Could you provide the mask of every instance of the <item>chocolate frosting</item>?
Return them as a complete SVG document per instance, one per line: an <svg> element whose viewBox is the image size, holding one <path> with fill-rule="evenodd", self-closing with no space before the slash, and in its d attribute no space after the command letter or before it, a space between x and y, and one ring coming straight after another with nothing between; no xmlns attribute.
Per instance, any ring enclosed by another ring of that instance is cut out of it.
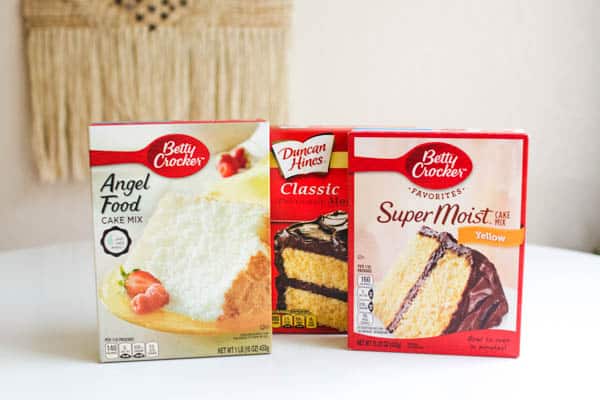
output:
<svg viewBox="0 0 600 400"><path fill-rule="evenodd" d="M276 279L276 287L278 294L277 309L282 310L287 309L285 295L285 290L289 287L307 291L313 293L332 298L345 302L347 302L347 292L334 288L286 277L285 275L279 275Z"/></svg>
<svg viewBox="0 0 600 400"><path fill-rule="evenodd" d="M457 308L443 334L447 334L456 332L491 328L500 324L504 315L508 312L508 304L495 267L483 254L473 249L459 244L453 236L446 232L437 232L423 225L418 234L436 239L440 244L428 261L421 275L404 300L392 322L386 327L389 332L393 332L398 326L427 279L447 250L451 250L457 254L468 258L471 265L471 272L461 300Z"/></svg>
<svg viewBox="0 0 600 400"><path fill-rule="evenodd" d="M276 234L274 240L275 265L279 273L275 284L278 294L277 309L287 309L285 301L285 291L288 286L347 302L347 292L345 291L287 277L285 273L284 264L282 253L286 247L332 257L347 262L348 217L346 212L337 211L323 215L312 221L297 223L289 226Z"/></svg>
<svg viewBox="0 0 600 400"><path fill-rule="evenodd" d="M316 220L294 224L277 233L275 237L274 246L276 256L280 252L285 248L293 248L322 255L333 257L343 261L347 261L348 216L346 212L340 211L336 211L331 213L319 216ZM278 272L282 273L282 269Z"/></svg>

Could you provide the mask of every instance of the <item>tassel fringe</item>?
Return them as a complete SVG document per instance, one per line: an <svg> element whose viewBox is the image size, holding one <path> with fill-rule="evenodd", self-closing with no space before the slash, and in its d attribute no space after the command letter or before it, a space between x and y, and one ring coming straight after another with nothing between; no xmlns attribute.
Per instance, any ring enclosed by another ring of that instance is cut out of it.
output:
<svg viewBox="0 0 600 400"><path fill-rule="evenodd" d="M209 17L222 22L210 25L197 25L192 22L201 15L192 13L191 22L183 13L178 20L151 30L130 20L128 14L114 18L112 25L103 20L91 20L90 13L98 11L98 4L103 3L110 12L119 13L106 5L109 1L72 1L29 0L23 3L28 32L27 38L32 116L33 153L41 181L85 180L88 175L87 125L99 121L238 119L266 118L276 123L285 123L287 116L287 83L288 69L286 55L288 44L290 3L286 1L199 1L195 3L214 5ZM96 4L89 13L70 23L60 12L49 8L49 3L60 3L64 8L59 10L73 15L82 14L83 4ZM242 20L247 2L252 4L255 13L257 7L263 18ZM233 23L223 24L222 17L228 15L223 3L235 3L238 12L232 14ZM270 15L269 9L281 17ZM207 22L206 11L201 17Z"/></svg>

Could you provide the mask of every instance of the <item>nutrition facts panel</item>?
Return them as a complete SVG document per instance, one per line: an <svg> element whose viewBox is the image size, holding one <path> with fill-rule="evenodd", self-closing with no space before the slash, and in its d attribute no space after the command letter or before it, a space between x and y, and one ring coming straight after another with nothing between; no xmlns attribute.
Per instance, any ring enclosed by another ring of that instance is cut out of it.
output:
<svg viewBox="0 0 600 400"><path fill-rule="evenodd" d="M312 329L317 328L317 319L315 315L307 311L281 311L279 310L272 313L272 324L273 328L285 328Z"/></svg>
<svg viewBox="0 0 600 400"><path fill-rule="evenodd" d="M110 342L104 344L104 357L108 360L117 360L152 358L159 356L158 343L156 342L140 342L112 340L108 338L105 340Z"/></svg>
<svg viewBox="0 0 600 400"><path fill-rule="evenodd" d="M359 272L356 275L356 288L355 293L356 299L354 307L355 307L355 327L358 333L385 336L388 334L387 330L381 324L373 314L374 305L373 302L375 292L373 276L371 273Z"/></svg>
<svg viewBox="0 0 600 400"><path fill-rule="evenodd" d="M358 299L356 312L358 324L361 325L371 326L373 323L373 299L374 295L373 282L373 278L372 274L366 274L362 273L357 275L357 299Z"/></svg>

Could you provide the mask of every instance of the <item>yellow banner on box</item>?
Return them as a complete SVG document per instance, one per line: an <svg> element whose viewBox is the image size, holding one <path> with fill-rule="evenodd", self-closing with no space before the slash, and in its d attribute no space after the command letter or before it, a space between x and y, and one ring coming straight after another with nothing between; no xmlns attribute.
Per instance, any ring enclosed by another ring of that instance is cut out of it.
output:
<svg viewBox="0 0 600 400"><path fill-rule="evenodd" d="M524 243L525 232L524 228L518 229L504 229L480 226L466 226L458 228L458 242L462 244L472 243L503 247L512 247L519 246Z"/></svg>

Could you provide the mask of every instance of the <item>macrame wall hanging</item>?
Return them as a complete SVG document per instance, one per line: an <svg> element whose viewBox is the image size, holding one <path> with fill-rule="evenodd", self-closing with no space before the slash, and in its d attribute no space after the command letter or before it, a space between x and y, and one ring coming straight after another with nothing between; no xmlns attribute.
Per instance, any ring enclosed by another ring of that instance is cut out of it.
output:
<svg viewBox="0 0 600 400"><path fill-rule="evenodd" d="M34 157L42 181L81 180L87 178L87 125L94 121L194 119L266 118L275 123L285 123L287 115L287 52L292 0L23 0L23 10L27 34L27 52L30 82Z"/></svg>

